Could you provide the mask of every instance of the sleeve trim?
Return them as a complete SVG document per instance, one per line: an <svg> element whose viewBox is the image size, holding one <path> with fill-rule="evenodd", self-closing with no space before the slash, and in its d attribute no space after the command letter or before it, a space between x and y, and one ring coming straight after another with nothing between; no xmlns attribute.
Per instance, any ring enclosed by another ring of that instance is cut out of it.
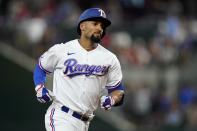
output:
<svg viewBox="0 0 197 131"><path fill-rule="evenodd" d="M39 59L39 67L48 74L53 73L45 69L44 68L41 63Z"/></svg>
<svg viewBox="0 0 197 131"><path fill-rule="evenodd" d="M114 86L107 86L106 85L107 89L111 89L115 88L121 84L121 81L120 81Z"/></svg>
<svg viewBox="0 0 197 131"><path fill-rule="evenodd" d="M123 90L124 92L124 87L120 81L116 86L113 86L113 88L108 88L107 91L108 89L108 93L110 93L116 90Z"/></svg>

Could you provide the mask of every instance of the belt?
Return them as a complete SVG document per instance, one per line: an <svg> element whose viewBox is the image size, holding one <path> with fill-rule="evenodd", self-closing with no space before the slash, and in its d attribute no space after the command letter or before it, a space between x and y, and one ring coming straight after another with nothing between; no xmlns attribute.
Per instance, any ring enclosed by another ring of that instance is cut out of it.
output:
<svg viewBox="0 0 197 131"><path fill-rule="evenodd" d="M84 115L85 114L81 114L75 111L72 111L71 109L67 108L69 107L63 106L62 105L61 110L67 113L70 111L68 110L71 110L72 112L72 116L76 118L86 122L87 121L89 120L89 117Z"/></svg>

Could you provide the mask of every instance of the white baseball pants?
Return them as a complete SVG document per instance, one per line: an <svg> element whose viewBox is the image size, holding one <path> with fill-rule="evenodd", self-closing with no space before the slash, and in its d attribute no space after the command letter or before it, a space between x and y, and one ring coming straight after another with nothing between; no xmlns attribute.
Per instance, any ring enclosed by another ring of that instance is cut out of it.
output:
<svg viewBox="0 0 197 131"><path fill-rule="evenodd" d="M57 103L52 103L52 104L48 109L45 115L45 127L47 131L88 131L89 126L89 122L85 122L72 116L69 112L67 113L62 111L61 109L61 105L60 105Z"/></svg>

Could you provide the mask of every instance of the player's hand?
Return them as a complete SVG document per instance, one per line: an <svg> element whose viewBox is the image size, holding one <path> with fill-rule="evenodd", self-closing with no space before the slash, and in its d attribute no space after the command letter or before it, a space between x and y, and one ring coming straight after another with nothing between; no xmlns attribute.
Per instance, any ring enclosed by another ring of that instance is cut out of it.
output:
<svg viewBox="0 0 197 131"><path fill-rule="evenodd" d="M35 89L36 91L37 100L41 103L44 103L52 101L52 99L50 95L49 96L49 91L47 90L48 89L43 86L45 85L37 85Z"/></svg>
<svg viewBox="0 0 197 131"><path fill-rule="evenodd" d="M105 110L110 110L111 108L115 103L114 99L112 98L114 97L108 96L102 96L100 99L101 104L100 102L101 106L101 108Z"/></svg>

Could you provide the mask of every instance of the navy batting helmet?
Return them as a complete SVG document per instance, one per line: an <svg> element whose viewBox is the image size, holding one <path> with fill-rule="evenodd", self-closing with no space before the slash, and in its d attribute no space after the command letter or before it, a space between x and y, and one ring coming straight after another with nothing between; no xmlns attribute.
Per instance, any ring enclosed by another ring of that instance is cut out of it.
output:
<svg viewBox="0 0 197 131"><path fill-rule="evenodd" d="M77 23L77 31L79 35L81 34L80 25L81 22L91 20L98 20L103 22L105 27L103 33L103 37L105 34L105 28L109 26L111 23L112 22L108 19L107 18L105 13L102 9L98 8L90 8L86 10L80 15L80 16Z"/></svg>

